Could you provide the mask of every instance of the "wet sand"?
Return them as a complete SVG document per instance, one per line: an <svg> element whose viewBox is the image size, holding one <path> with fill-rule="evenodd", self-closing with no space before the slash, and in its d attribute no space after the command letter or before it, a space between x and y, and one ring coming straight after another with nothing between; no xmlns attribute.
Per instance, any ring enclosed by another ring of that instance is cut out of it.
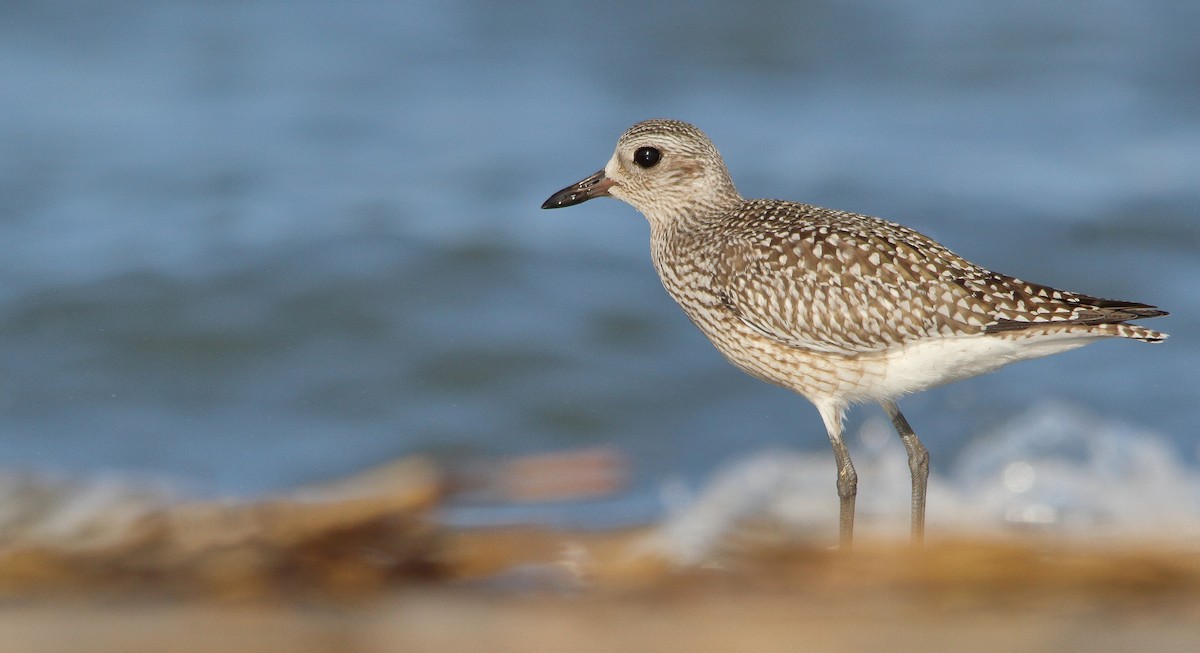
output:
<svg viewBox="0 0 1200 653"><path fill-rule="evenodd" d="M879 542L848 556L822 550L775 551L734 570L669 571L624 560L607 569L598 559L590 577L580 577L564 561L526 560L494 577L396 579L393 585L354 593L279 595L166 598L108 591L74 595L65 589L37 600L11 601L0 613L1 650L34 653L83 650L189 652L226 651L362 652L389 651L628 651L651 650L732 651L1195 651L1200 645L1200 562L1195 554L1136 547L1088 551L1059 545L962 541L930 545L922 553ZM563 547L614 551L629 534L576 536L528 531L518 538L512 533L500 533L504 551L524 537L532 550ZM490 534L472 533L472 547L484 544Z"/></svg>
<svg viewBox="0 0 1200 653"><path fill-rule="evenodd" d="M360 479L301 496L247 504L175 505L134 520L122 531L89 541L9 543L0 556L0 652L175 652L578 651L1157 651L1200 651L1200 547L1161 539L1106 541L1032 534L973 535L933 532L922 549L894 539L863 539L850 554L833 551L822 542L748 538L698 567L675 568L643 546L648 530L573 532L528 528L453 529L435 524L430 512L442 496L437 475L411 461L363 484Z"/></svg>

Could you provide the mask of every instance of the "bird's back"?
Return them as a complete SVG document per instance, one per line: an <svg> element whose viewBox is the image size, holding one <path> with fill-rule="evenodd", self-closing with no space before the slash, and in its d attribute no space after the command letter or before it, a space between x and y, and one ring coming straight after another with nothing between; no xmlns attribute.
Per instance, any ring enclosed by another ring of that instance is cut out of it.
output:
<svg viewBox="0 0 1200 653"><path fill-rule="evenodd" d="M924 340L966 336L1016 337L1023 331L1069 330L1076 335L1121 336L1156 342L1166 338L1163 334L1124 322L1166 314L1151 306L1058 290L987 270L960 257L933 240L909 228L867 216L778 200L747 200L734 209L656 236L655 259L666 286L681 304L700 302L730 313L758 333L786 347L849 356L883 352Z"/></svg>

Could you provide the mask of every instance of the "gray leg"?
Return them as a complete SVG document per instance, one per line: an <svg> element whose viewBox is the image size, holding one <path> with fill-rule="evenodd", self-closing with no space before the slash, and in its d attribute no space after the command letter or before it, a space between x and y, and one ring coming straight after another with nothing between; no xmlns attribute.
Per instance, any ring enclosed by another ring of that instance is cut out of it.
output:
<svg viewBox="0 0 1200 653"><path fill-rule="evenodd" d="M818 405L832 445L838 470L837 487L840 504L839 519L839 547L844 550L849 550L852 545L857 487L857 475L842 436L842 424L843 410L841 406Z"/></svg>
<svg viewBox="0 0 1200 653"><path fill-rule="evenodd" d="M839 544L840 548L847 550L851 547L853 536L857 487L857 475L846 447L839 433L837 438L831 440L838 469L837 487L840 505L839 518Z"/></svg>
<svg viewBox="0 0 1200 653"><path fill-rule="evenodd" d="M926 493L929 470L929 458L927 450L922 444L894 402L886 402L882 405L888 413L895 428L898 433L907 452L912 481L911 516L911 524L912 538L915 543L922 543L924 536Z"/></svg>

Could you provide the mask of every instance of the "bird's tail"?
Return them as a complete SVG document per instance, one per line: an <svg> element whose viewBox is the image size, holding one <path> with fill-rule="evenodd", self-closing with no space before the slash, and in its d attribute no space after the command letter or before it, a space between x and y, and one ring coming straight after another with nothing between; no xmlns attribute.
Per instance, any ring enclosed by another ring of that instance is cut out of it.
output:
<svg viewBox="0 0 1200 653"><path fill-rule="evenodd" d="M1137 340L1152 343L1162 343L1168 338L1168 334L1140 326L1124 323L1097 324L1091 327L1098 335L1109 335Z"/></svg>

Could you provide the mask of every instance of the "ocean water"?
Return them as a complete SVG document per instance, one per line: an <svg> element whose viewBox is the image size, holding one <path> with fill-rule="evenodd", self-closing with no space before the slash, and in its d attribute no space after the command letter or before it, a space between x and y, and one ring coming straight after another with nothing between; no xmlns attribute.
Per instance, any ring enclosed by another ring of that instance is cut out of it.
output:
<svg viewBox="0 0 1200 653"><path fill-rule="evenodd" d="M6 95L0 124L0 472L71 478L150 478L198 495L252 496L337 477L398 456L425 453L456 460L608 446L628 460L628 491L580 506L552 502L511 512L492 506L463 508L460 519L568 517L594 523L652 518L740 462L772 450L829 458L819 480L833 501L833 465L819 417L804 400L740 374L722 360L663 293L648 262L647 225L630 207L609 200L553 213L537 210L547 195L603 166L620 131L640 118L675 117L698 123L720 147L744 195L787 198L886 217L924 231L965 256L996 270L1072 290L1157 304L1173 314L1153 322L1173 336L1165 346L1111 341L911 397L901 405L931 451L935 477L959 487L960 507L988 494L975 452L1035 416L1037 438L1010 438L1004 465L1054 463L1045 441L1065 432L1137 452L1195 486L1199 477L1200 324L1200 6L1193 2L993 3L781 2L721 3L367 2L9 2L0 7L0 73ZM1041 514L1137 514L1089 505L1088 486L1119 503L1121 490L1088 464ZM880 410L867 406L851 413L850 433L876 433ZM1196 493L1179 490L1177 514L1195 515Z"/></svg>

